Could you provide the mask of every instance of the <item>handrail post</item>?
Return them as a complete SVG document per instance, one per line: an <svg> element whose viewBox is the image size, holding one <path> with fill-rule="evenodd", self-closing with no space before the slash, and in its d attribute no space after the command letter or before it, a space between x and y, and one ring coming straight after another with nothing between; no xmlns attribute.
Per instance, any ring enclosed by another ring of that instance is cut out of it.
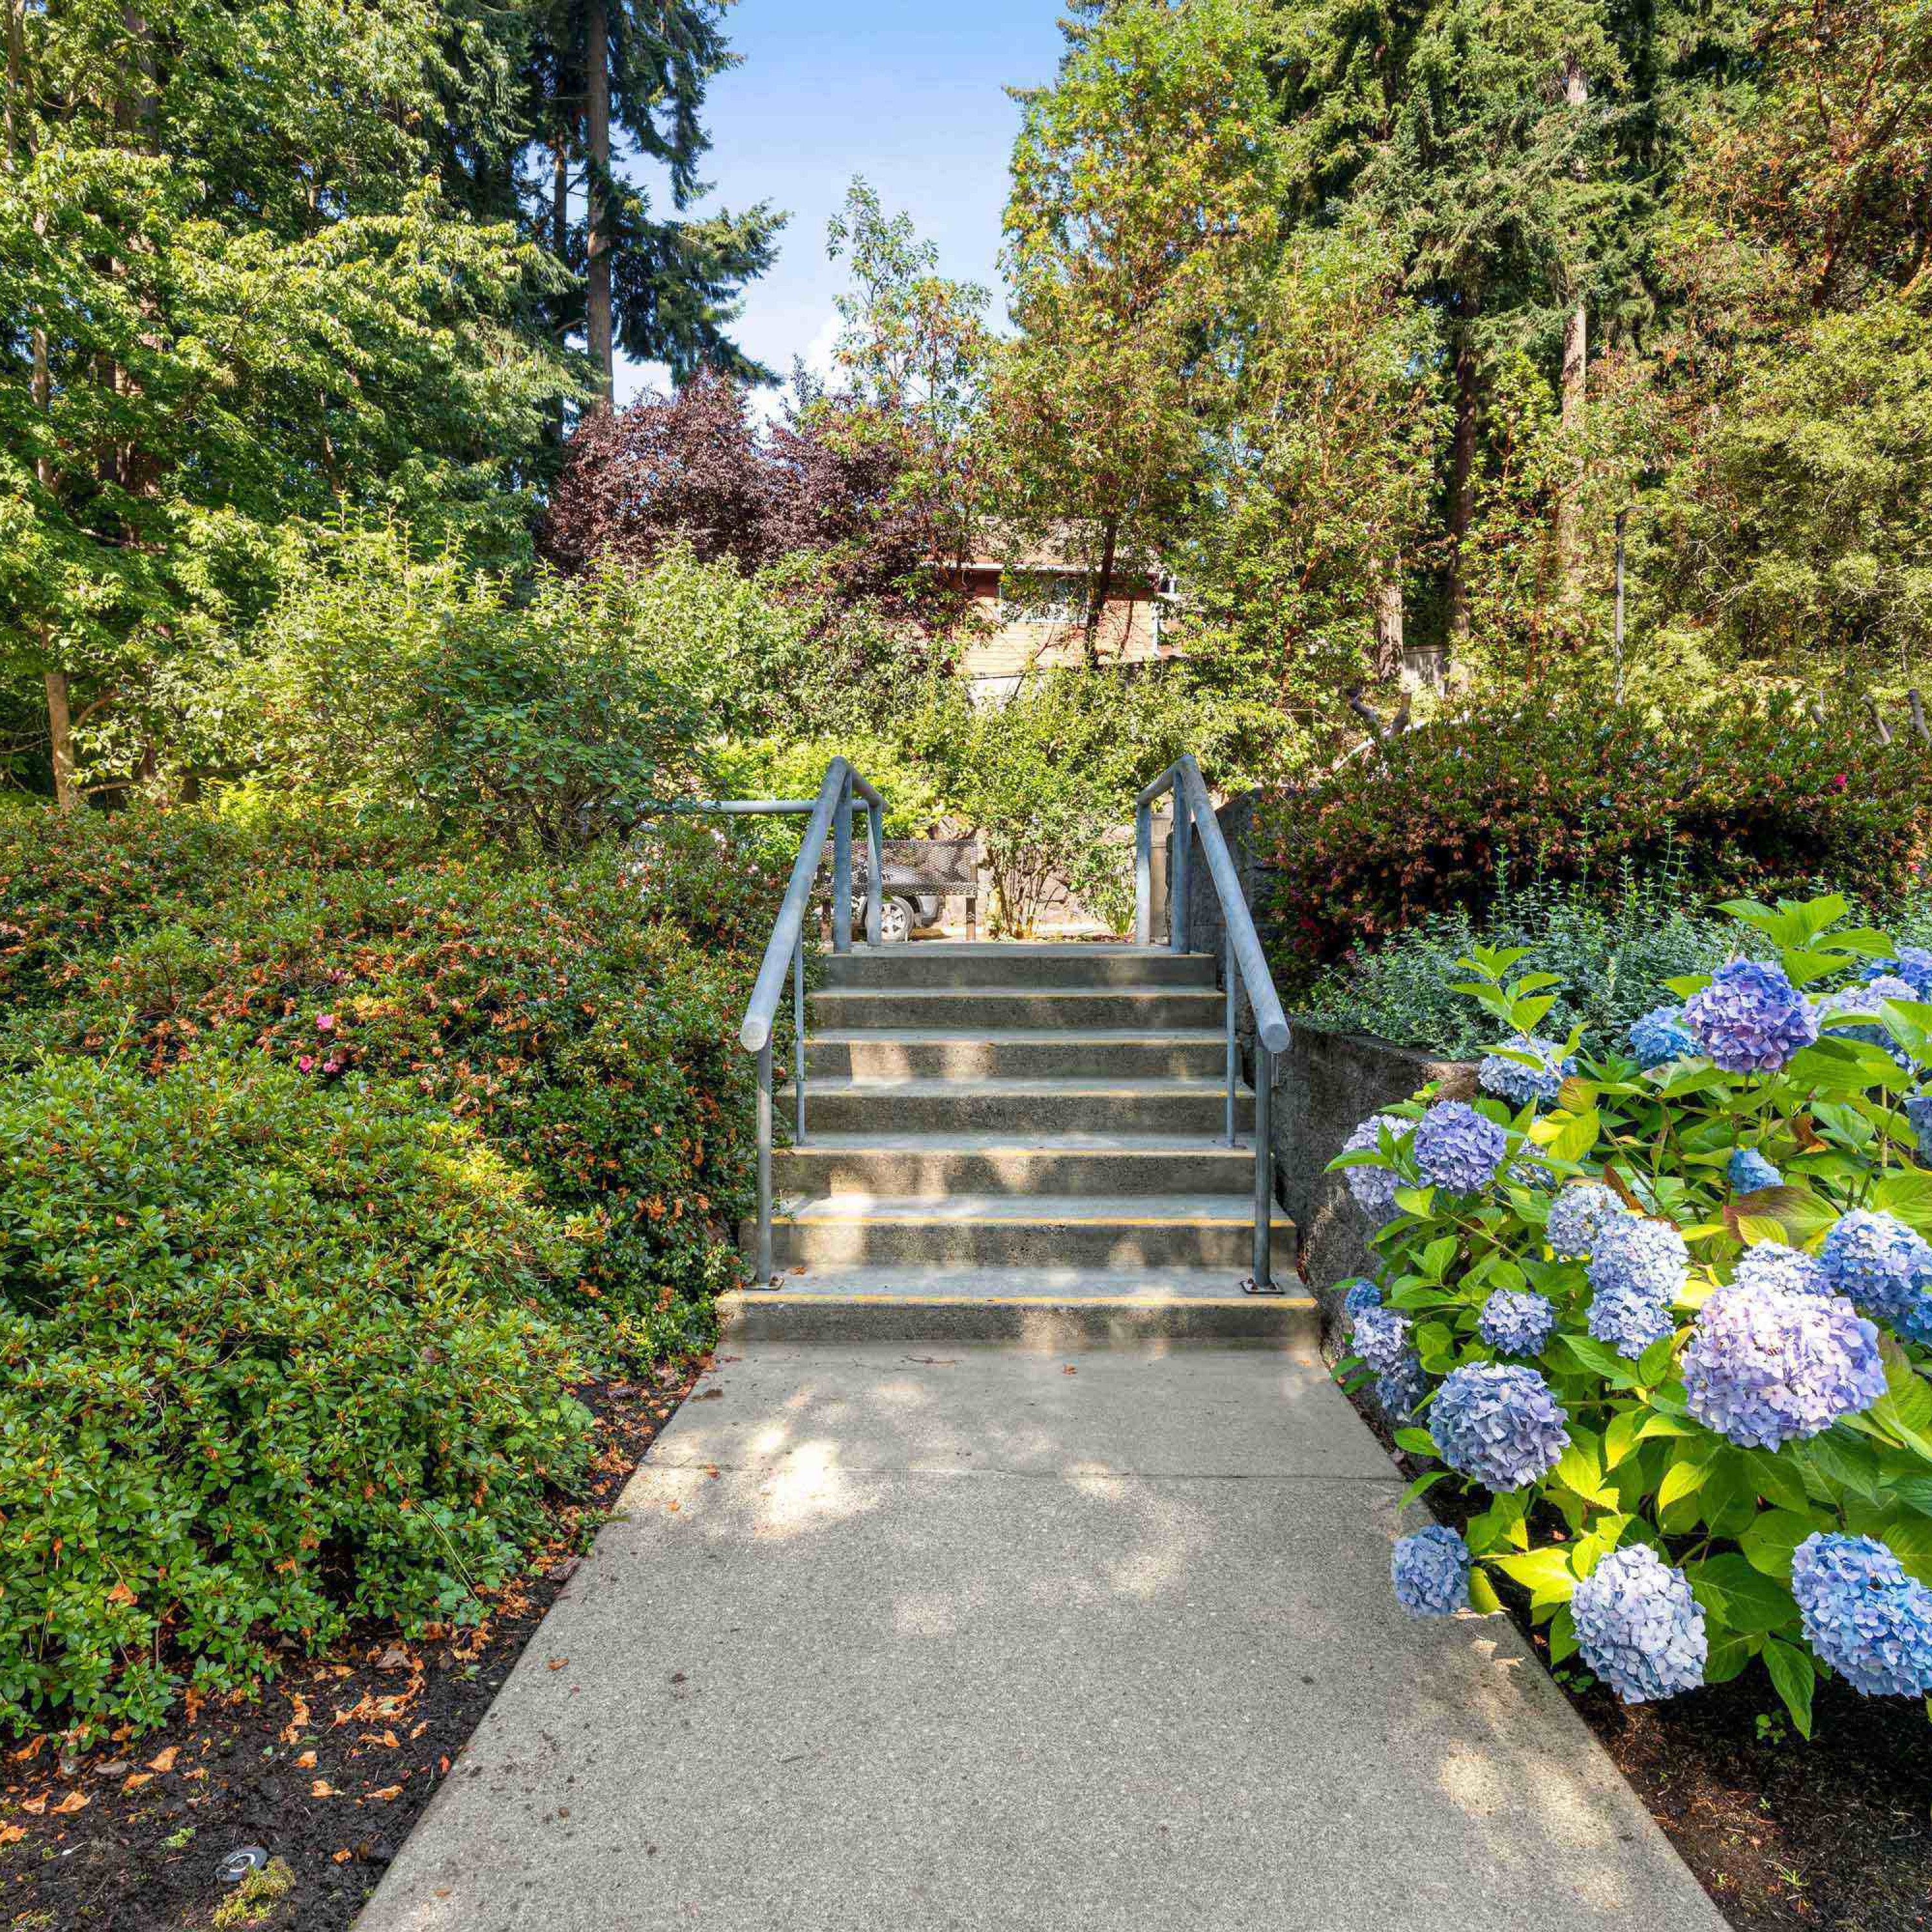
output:
<svg viewBox="0 0 1932 1932"><path fill-rule="evenodd" d="M833 818L834 861L832 886L832 938L835 953L842 955L850 952L851 943L851 787L849 770L842 781Z"/></svg>
<svg viewBox="0 0 1932 1932"><path fill-rule="evenodd" d="M1257 1290L1266 1290L1271 1287L1273 1183L1270 1124L1270 1109L1274 1057L1257 1038L1253 1112L1255 1135L1253 1280Z"/></svg>
<svg viewBox="0 0 1932 1932"><path fill-rule="evenodd" d="M1137 806L1136 816L1135 875L1136 884L1136 942L1144 947L1151 944L1152 926L1151 850L1153 814L1151 801Z"/></svg>
<svg viewBox="0 0 1932 1932"><path fill-rule="evenodd" d="M867 803L868 891L866 922L867 944L878 947L882 942L883 862L882 807L868 800Z"/></svg>
<svg viewBox="0 0 1932 1932"><path fill-rule="evenodd" d="M803 936L802 926L794 952L793 968L794 994L795 1117L794 1144L802 1146L806 1142L806 1085Z"/></svg>
<svg viewBox="0 0 1932 1932"><path fill-rule="evenodd" d="M1238 1082L1239 1062L1237 1045L1237 968L1230 922L1225 938L1223 956L1226 983L1225 1041L1226 1092L1226 1132L1229 1148L1237 1146L1236 1097Z"/></svg>
<svg viewBox="0 0 1932 1932"><path fill-rule="evenodd" d="M758 1279L760 1286L769 1284L774 1274L772 1247L772 1050L769 1037L758 1052Z"/></svg>
<svg viewBox="0 0 1932 1932"><path fill-rule="evenodd" d="M1178 777L1173 789L1173 862L1170 869L1169 914L1171 950L1177 953L1187 951L1189 931L1189 889L1190 850L1193 834L1192 804Z"/></svg>

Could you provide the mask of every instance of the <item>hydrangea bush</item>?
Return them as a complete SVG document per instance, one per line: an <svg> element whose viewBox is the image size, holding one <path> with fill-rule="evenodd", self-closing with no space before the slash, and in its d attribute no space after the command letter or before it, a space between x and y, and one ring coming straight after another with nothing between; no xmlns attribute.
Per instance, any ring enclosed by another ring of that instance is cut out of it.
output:
<svg viewBox="0 0 1932 1932"><path fill-rule="evenodd" d="M1522 952L1474 948L1462 986L1497 1027L1473 1102L1424 1094L1364 1124L1334 1163L1378 1226L1378 1279L1350 1294L1351 1385L1374 1384L1403 1449L1432 1464L1409 1493L1460 1484L1474 1510L1459 1532L1439 1525L1398 1544L1392 1570L1399 1601L1414 1615L1498 1608L1498 1579L1520 1588L1558 1664L1574 1656L1628 1702L1670 1697L1761 1668L1807 1737L1818 1676L1835 1672L1864 1695L1932 1696L1932 959L1848 920L1842 898L1726 906L1762 954L1669 984L1681 1004L1642 1016L1627 1051L1594 1058L1536 1032L1552 1006L1552 975L1509 976Z"/></svg>

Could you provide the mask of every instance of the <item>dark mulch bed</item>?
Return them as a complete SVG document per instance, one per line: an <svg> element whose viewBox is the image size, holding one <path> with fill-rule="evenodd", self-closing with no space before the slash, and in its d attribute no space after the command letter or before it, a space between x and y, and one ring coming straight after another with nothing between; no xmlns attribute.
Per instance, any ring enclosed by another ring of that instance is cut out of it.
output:
<svg viewBox="0 0 1932 1932"><path fill-rule="evenodd" d="M1932 1728L1924 1706L1909 1700L1861 1698L1839 1678L1817 1685L1810 1743L1796 1736L1762 1670L1663 1704L1627 1707L1571 1659L1556 1673L1557 1680L1736 1932L1915 1932L1932 1927ZM1413 1478L1426 1467L1396 1448L1373 1406L1355 1397L1355 1405L1404 1472ZM1548 1645L1505 1582L1498 1593L1546 1664ZM1428 1500L1445 1521L1459 1521L1458 1502L1438 1486Z"/></svg>
<svg viewBox="0 0 1932 1932"><path fill-rule="evenodd" d="M46 1736L7 1752L0 1832L0 1925L88 1932L175 1932L217 1924L335 1932L348 1927L476 1725L640 1458L707 1364L668 1370L646 1384L598 1382L577 1390L598 1418L592 1492L556 1508L555 1533L524 1577L500 1594L482 1628L409 1642L390 1628L364 1627L324 1658L292 1660L282 1676L254 1698L189 1700L163 1730L111 1744L76 1765L62 1766L58 1738ZM217 1870L225 1854L252 1845L282 1862L270 1884L292 1881L281 1897L244 1912Z"/></svg>

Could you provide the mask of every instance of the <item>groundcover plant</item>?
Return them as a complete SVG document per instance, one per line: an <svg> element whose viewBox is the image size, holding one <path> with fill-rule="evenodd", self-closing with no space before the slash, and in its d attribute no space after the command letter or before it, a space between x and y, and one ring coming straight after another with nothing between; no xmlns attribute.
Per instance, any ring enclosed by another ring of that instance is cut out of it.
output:
<svg viewBox="0 0 1932 1932"><path fill-rule="evenodd" d="M1932 1697L1932 954L1847 922L1842 898L1726 906L1778 953L1669 982L1679 1002L1632 1025L1628 1051L1592 1059L1536 1033L1552 1005L1551 974L1508 978L1522 952L1475 949L1458 990L1480 1002L1499 1029L1471 1102L1424 1094L1362 1124L1334 1162L1378 1228L1378 1279L1351 1286L1342 1306L1355 1346L1342 1372L1373 1384L1403 1450L1436 1463L1408 1492L1460 1483L1476 1510L1460 1530L1439 1524L1396 1543L1392 1567L1396 1598L1418 1616L1498 1608L1497 1573L1522 1588L1556 1664L1574 1658L1628 1702L1669 1697L1762 1666L1805 1736L1818 1674L1834 1671L1867 1694Z"/></svg>

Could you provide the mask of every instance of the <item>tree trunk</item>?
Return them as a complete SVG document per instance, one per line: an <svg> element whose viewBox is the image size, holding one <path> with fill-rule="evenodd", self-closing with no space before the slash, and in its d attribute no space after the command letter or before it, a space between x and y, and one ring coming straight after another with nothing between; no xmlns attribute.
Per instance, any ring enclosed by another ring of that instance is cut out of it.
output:
<svg viewBox="0 0 1932 1932"><path fill-rule="evenodd" d="M1376 593L1374 674L1379 682L1390 682L1400 676L1403 668L1404 619L1402 572L1400 556L1388 560Z"/></svg>
<svg viewBox="0 0 1932 1932"><path fill-rule="evenodd" d="M606 406L615 403L611 275L608 248L607 189L610 165L608 22L607 0L590 0L586 10L585 50L587 104L587 156L586 223L587 248L586 346L602 381Z"/></svg>
<svg viewBox="0 0 1932 1932"><path fill-rule="evenodd" d="M1105 521L1102 556L1093 584L1084 629L1084 645L1085 661L1090 668L1098 663L1098 631L1112 585L1115 567L1119 522L1118 515L1110 514Z"/></svg>
<svg viewBox="0 0 1932 1932"><path fill-rule="evenodd" d="M74 752L69 683L66 671L50 668L44 674L56 804L61 812L76 811L82 802Z"/></svg>
<svg viewBox="0 0 1932 1932"><path fill-rule="evenodd" d="M553 146L553 202L551 212L551 243L553 251L560 262L567 262L568 252L568 160L570 130L560 124L554 132ZM560 450L566 437L566 409L565 399L560 395L551 408L551 432L556 447ZM559 328L560 346L566 346L570 332L567 320ZM574 129L574 116L571 116L571 129Z"/></svg>
<svg viewBox="0 0 1932 1932"><path fill-rule="evenodd" d="M1473 518L1474 471L1480 404L1480 370L1467 325L1459 332L1454 359L1455 415L1448 518L1450 544L1448 591L1449 646L1451 655L1467 640L1469 623L1463 546Z"/></svg>
<svg viewBox="0 0 1932 1932"><path fill-rule="evenodd" d="M1580 298L1566 318L1563 338L1560 384L1562 430L1567 445L1576 452L1574 481L1558 497L1556 515L1557 556L1562 595L1571 602L1581 596L1580 494L1583 469L1580 445L1586 396L1588 324L1586 306ZM1565 64L1564 99L1571 109L1580 111L1588 103L1588 85L1582 70L1574 59Z"/></svg>

